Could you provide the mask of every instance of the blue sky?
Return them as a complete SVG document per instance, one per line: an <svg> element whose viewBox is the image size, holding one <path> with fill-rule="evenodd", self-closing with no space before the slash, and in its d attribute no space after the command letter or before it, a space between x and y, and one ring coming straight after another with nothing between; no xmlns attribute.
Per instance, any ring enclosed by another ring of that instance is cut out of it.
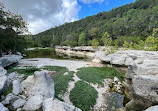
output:
<svg viewBox="0 0 158 111"><path fill-rule="evenodd" d="M104 11L108 11L115 7L119 7L123 5L128 4L135 1L136 0L105 0L102 2L101 3L99 2L88 4L86 4L78 0L78 4L81 6L81 10L80 10L78 15L79 17L79 19L85 18L85 17L97 14L98 13Z"/></svg>

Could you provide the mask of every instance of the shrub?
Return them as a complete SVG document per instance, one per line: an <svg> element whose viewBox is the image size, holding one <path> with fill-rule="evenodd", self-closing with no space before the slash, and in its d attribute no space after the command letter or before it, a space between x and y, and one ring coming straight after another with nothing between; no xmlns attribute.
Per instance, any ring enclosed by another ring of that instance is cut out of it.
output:
<svg viewBox="0 0 158 111"><path fill-rule="evenodd" d="M103 85L103 80L107 78L112 78L116 76L117 77L121 80L123 80L123 76L119 73L113 68L105 67L83 67L85 68L80 68L78 72L77 71L77 76L81 79L82 79L90 83Z"/></svg>
<svg viewBox="0 0 158 111"><path fill-rule="evenodd" d="M96 104L96 100L98 97L98 92L90 85L82 81L77 81L79 82L76 82L75 86L70 92L70 99L73 104L77 107L83 110L84 111L89 111L91 107L92 107Z"/></svg>

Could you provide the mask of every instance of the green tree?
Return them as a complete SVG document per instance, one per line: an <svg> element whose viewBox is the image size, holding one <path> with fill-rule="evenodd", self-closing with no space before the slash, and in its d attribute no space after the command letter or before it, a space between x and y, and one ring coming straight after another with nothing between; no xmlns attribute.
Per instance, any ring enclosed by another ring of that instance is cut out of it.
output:
<svg viewBox="0 0 158 111"><path fill-rule="evenodd" d="M104 46L110 46L112 42L112 38L111 38L109 33L107 32L105 32L102 38L102 42L104 43Z"/></svg>
<svg viewBox="0 0 158 111"><path fill-rule="evenodd" d="M126 41L124 41L123 48L126 50L130 49L129 48L129 43Z"/></svg>
<svg viewBox="0 0 158 111"><path fill-rule="evenodd" d="M18 35L21 34L25 33L23 32L28 32L26 25L27 27L27 25L20 15L18 15L14 14L9 11L7 11L2 3L0 3L0 27L1 25L0 30L0 56L2 56L2 50L6 50L11 49L15 52L18 50L16 49L22 48L24 48L19 46L20 43L18 42L22 42L20 37L22 37Z"/></svg>
<svg viewBox="0 0 158 111"><path fill-rule="evenodd" d="M92 44L93 48L97 48L99 45L99 43L97 39L93 39L92 42Z"/></svg>
<svg viewBox="0 0 158 111"><path fill-rule="evenodd" d="M145 41L145 49L147 50L151 50L156 51L158 47L158 44L155 43L158 43L158 38L154 36L156 36L157 35L158 29L153 29L153 34L148 37Z"/></svg>
<svg viewBox="0 0 158 111"><path fill-rule="evenodd" d="M81 47L82 46L86 45L86 39L85 41L86 37L86 34L82 32L79 36L79 39L78 43Z"/></svg>

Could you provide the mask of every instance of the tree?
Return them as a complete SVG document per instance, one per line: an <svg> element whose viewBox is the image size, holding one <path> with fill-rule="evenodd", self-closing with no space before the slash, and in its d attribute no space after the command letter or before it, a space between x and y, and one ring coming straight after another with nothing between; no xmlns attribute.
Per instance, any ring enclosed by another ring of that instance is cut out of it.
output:
<svg viewBox="0 0 158 111"><path fill-rule="evenodd" d="M93 48L97 48L99 45L99 43L97 39L93 39L92 42L92 44Z"/></svg>
<svg viewBox="0 0 158 111"><path fill-rule="evenodd" d="M153 34L148 37L145 41L145 44L146 50L151 50L156 51L158 47L158 43L157 45L158 41L158 38L154 36L157 36L158 29L153 29Z"/></svg>
<svg viewBox="0 0 158 111"><path fill-rule="evenodd" d="M112 38L111 38L109 33L107 32L105 32L102 38L102 40L104 44L104 46L110 46L112 42Z"/></svg>
<svg viewBox="0 0 158 111"><path fill-rule="evenodd" d="M78 43L80 46L84 45L82 46L86 45L86 39L85 41L86 37L86 34L82 32L79 36L79 40Z"/></svg>
<svg viewBox="0 0 158 111"><path fill-rule="evenodd" d="M129 46L129 43L126 41L124 41L123 48L126 50L128 50Z"/></svg>
<svg viewBox="0 0 158 111"><path fill-rule="evenodd" d="M2 51L3 49L8 50L8 48L13 50L14 52L18 50L17 49L18 44L21 44L18 42L21 42L19 37L22 37L18 35L21 34L25 33L23 32L28 32L26 25L27 27L27 25L20 15L18 15L14 14L9 11L7 11L2 3L0 3L0 14L1 12L0 17L0 42L1 40L0 47L0 58L2 55Z"/></svg>

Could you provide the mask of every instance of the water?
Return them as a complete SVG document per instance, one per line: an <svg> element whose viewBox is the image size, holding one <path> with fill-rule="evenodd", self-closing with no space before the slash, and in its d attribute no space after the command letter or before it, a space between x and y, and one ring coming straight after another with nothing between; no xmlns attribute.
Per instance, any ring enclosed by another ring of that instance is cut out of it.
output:
<svg viewBox="0 0 158 111"><path fill-rule="evenodd" d="M124 99L124 95L119 94L114 92L110 93L104 95L106 102L106 103L108 107L108 111L117 111L117 109L124 107L123 104Z"/></svg>
<svg viewBox="0 0 158 111"><path fill-rule="evenodd" d="M58 59L65 60L63 59L67 59L76 60L74 59L79 60L86 60L87 61L88 60L87 57L79 56L70 55L66 55L61 53L57 53L53 48L49 48L47 49L40 49L30 50L26 50L25 54L27 55L27 58L47 58Z"/></svg>

